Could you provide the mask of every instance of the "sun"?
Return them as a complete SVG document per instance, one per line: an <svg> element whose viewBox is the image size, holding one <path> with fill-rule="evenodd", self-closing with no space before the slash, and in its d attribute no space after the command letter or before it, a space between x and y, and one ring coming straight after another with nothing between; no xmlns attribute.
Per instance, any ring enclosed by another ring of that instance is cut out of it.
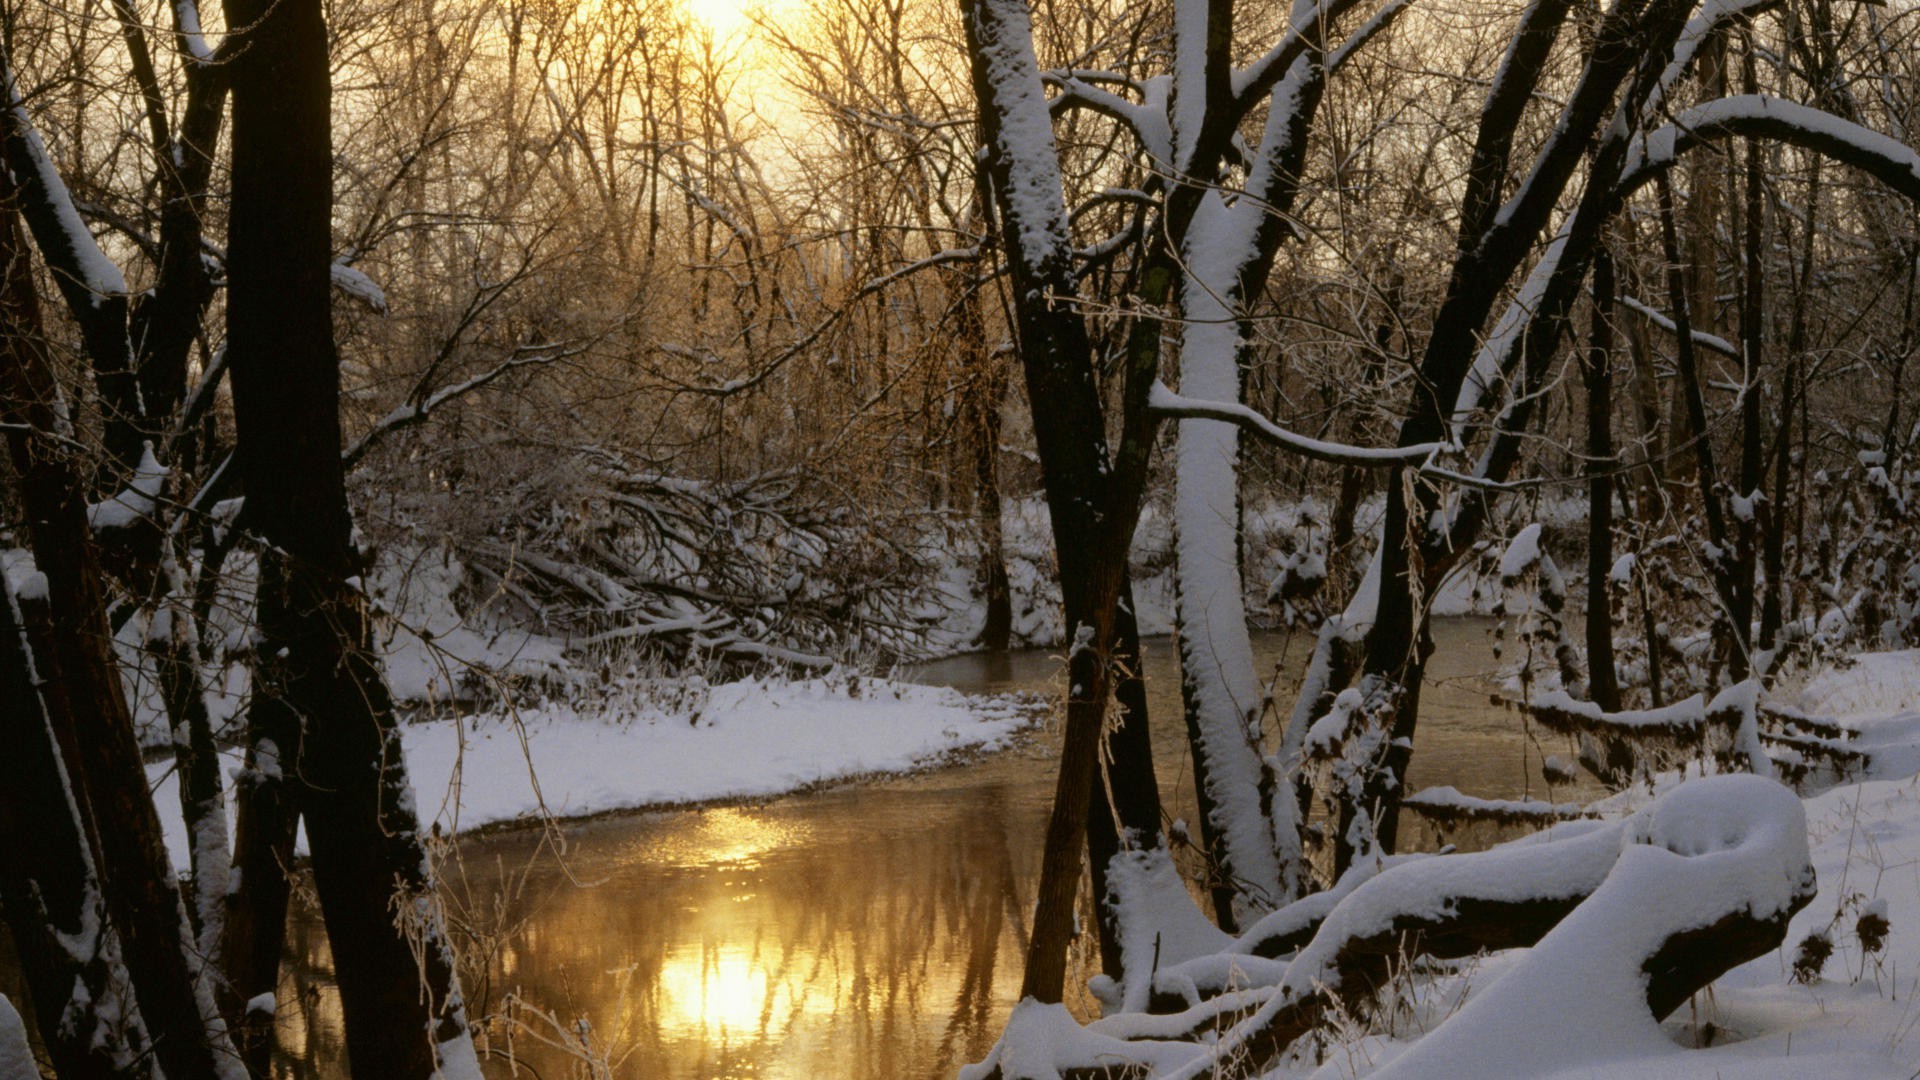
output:
<svg viewBox="0 0 1920 1080"><path fill-rule="evenodd" d="M751 14L764 9L765 5L758 0L686 0L687 12L714 35L716 39L726 39L751 30Z"/></svg>

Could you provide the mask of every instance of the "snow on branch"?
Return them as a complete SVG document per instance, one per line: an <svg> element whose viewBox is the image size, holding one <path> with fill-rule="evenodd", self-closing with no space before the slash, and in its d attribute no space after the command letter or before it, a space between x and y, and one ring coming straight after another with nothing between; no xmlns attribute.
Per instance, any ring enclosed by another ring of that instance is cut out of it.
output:
<svg viewBox="0 0 1920 1080"><path fill-rule="evenodd" d="M330 266L330 280L334 288L359 300L374 312L384 315L388 312L387 301L383 290L370 276L343 261L335 261Z"/></svg>
<svg viewBox="0 0 1920 1080"><path fill-rule="evenodd" d="M1561 689L1535 695L1527 708L1532 717L1551 730L1563 734L1696 740L1702 737L1712 721L1737 722L1737 718L1730 715L1710 716L1705 695L1695 694L1680 701L1656 708L1610 712L1591 702L1576 699Z"/></svg>
<svg viewBox="0 0 1920 1080"><path fill-rule="evenodd" d="M1336 71L1346 63L1354 54L1375 36L1386 29L1398 16L1411 6L1413 0L1389 0L1377 12L1358 28L1336 49L1330 55L1326 64L1328 71Z"/></svg>
<svg viewBox="0 0 1920 1080"><path fill-rule="evenodd" d="M1465 795L1452 786L1428 787L1405 798L1401 805L1436 823L1456 825L1479 821L1487 821L1511 825L1547 826L1558 822L1596 817L1597 813L1578 803L1554 803L1532 799L1488 799Z"/></svg>
<svg viewBox="0 0 1920 1080"><path fill-rule="evenodd" d="M1276 445L1310 459L1332 464L1368 468L1383 468L1420 463L1446 447L1441 443L1423 443L1406 447L1370 448L1325 441L1291 432L1251 408L1230 402L1204 401L1183 397L1157 381L1150 389L1148 403L1150 411L1164 417L1217 420L1234 424Z"/></svg>
<svg viewBox="0 0 1920 1080"><path fill-rule="evenodd" d="M1731 136L1752 136L1800 145L1867 173L1914 202L1920 204L1920 153L1895 139L1819 109L1767 95L1752 94L1716 99L1682 111L1672 122L1652 132L1631 152L1619 187L1622 197L1646 183L1655 173L1674 164L1679 155L1709 140Z"/></svg>
<svg viewBox="0 0 1920 1080"><path fill-rule="evenodd" d="M9 59L0 54L0 74L7 97L4 119L7 166L25 193L22 210L42 252L65 291L85 289L87 302L96 308L112 297L124 297L129 289L120 267L106 256L80 216L68 188L55 167L25 107Z"/></svg>
<svg viewBox="0 0 1920 1080"><path fill-rule="evenodd" d="M356 465L376 441L397 430L422 423L436 408L484 387L516 369L553 363L585 352L585 346L564 347L550 346L520 346L505 360L484 372L396 407L378 421L343 453L343 463L349 469Z"/></svg>
<svg viewBox="0 0 1920 1080"><path fill-rule="evenodd" d="M1293 5L1288 28L1279 41L1245 67L1231 73L1232 92L1239 111L1243 114L1274 88L1292 67L1295 60L1308 49L1321 47L1327 26L1357 5L1357 0L1303 0ZM1354 36L1367 32L1365 27Z"/></svg>
<svg viewBox="0 0 1920 1080"><path fill-rule="evenodd" d="M1650 322L1671 334L1676 332L1676 324L1672 319L1651 306L1635 298L1627 296L1617 296L1616 303L1642 316ZM1696 345L1736 360L1740 359L1741 353L1737 347L1725 339L1695 328L1690 334Z"/></svg>
<svg viewBox="0 0 1920 1080"><path fill-rule="evenodd" d="M215 62L216 56L214 50L206 42L200 20L197 0L174 0L173 7L178 35L184 52L196 64L209 65Z"/></svg>
<svg viewBox="0 0 1920 1080"><path fill-rule="evenodd" d="M1083 108L1108 117L1130 129L1143 145L1155 145L1152 136L1156 129L1165 129L1164 119L1157 122L1153 110L1079 77L1079 73L1054 71L1041 73L1043 80L1060 88L1049 104L1050 112L1057 115L1072 108Z"/></svg>

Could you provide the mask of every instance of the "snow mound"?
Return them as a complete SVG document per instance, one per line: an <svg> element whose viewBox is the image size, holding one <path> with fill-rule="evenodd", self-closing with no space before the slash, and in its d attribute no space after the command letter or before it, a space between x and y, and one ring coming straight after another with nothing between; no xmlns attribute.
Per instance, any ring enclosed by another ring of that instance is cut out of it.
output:
<svg viewBox="0 0 1920 1080"><path fill-rule="evenodd" d="M1827 716L1852 714L1862 716L1885 716L1900 712L1920 710L1920 649L1857 655L1850 666L1826 670L1812 678L1798 696L1797 707L1812 715Z"/></svg>

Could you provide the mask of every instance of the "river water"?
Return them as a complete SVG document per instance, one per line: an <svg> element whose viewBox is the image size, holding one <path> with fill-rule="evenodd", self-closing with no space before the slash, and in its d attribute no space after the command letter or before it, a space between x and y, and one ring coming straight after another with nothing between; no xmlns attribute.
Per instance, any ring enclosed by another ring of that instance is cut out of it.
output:
<svg viewBox="0 0 1920 1080"><path fill-rule="evenodd" d="M444 867L449 917L484 960L465 976L475 1013L507 1012L515 1023L495 1025L486 1066L491 1076L584 1076L676 1080L947 1077L985 1053L1014 1002L1052 785L1058 731L1047 731L1017 748L960 767L777 799L761 805L625 815L569 824L549 834L522 831L463 840ZM1439 622L1410 787L1446 783L1489 798L1544 794L1539 755L1515 714L1490 704L1491 622L1459 618ZM297 901L279 1013L287 1077L344 1076L339 1005L318 913ZM1192 786L1181 735L1176 662L1170 641L1155 641L1145 658L1162 788L1171 813L1192 819ZM925 665L913 677L975 691L1048 690L1060 662L1038 650L1003 656L965 656ZM1262 669L1297 672L1311 647L1311 637L1272 634L1255 639ZM0 957L0 990L15 980Z"/></svg>

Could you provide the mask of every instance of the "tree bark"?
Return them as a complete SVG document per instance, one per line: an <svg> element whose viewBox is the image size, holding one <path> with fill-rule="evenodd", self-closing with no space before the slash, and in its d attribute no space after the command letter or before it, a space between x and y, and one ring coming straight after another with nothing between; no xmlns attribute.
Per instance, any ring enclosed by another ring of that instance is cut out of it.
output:
<svg viewBox="0 0 1920 1080"><path fill-rule="evenodd" d="M1583 368L1587 397L1587 459L1589 514L1586 630L1589 694L1604 710L1617 711L1621 705L1613 647L1613 624L1608 582L1613 560L1612 545L1613 473L1616 466L1612 445L1611 414L1612 323L1614 284L1612 261L1602 247L1594 260L1590 342Z"/></svg>
<svg viewBox="0 0 1920 1080"><path fill-rule="evenodd" d="M307 825L314 875L341 989L349 1057L357 1075L424 1079L442 1068L463 1075L476 1071L461 996L404 765L389 695L370 647L367 601L359 589L341 456L339 373L330 312L331 144L327 30L320 0L227 0L226 17L240 39L230 70L232 105L232 199L229 241L228 339L238 458L245 494L244 522L262 542L255 693L275 697L300 725L297 746L278 746L281 775Z"/></svg>
<svg viewBox="0 0 1920 1080"><path fill-rule="evenodd" d="M45 576L49 619L40 675L40 696L60 747L81 819L90 822L91 854L144 1018L158 1037L153 1049L165 1074L178 1080L218 1076L230 1052L198 973L188 960L192 938L164 845L105 617L104 576L88 524L86 482L69 444L58 435L66 420L55 408L57 391L24 240L11 213L0 230L0 258L5 264L0 300L7 343L0 364L0 399L9 402L9 419L23 426L9 431L9 443L38 571ZM6 202L13 205L19 192L8 189Z"/></svg>

